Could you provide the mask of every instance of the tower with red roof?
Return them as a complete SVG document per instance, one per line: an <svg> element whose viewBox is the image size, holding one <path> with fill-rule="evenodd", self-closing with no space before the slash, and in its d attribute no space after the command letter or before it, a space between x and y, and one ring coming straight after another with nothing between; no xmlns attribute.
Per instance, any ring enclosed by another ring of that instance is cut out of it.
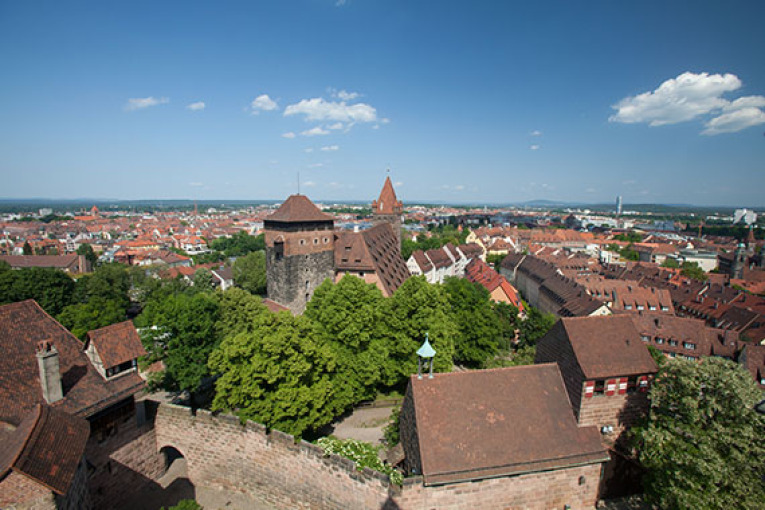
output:
<svg viewBox="0 0 765 510"><path fill-rule="evenodd" d="M400 251L401 237L401 219L403 212L403 203L398 200L392 183L389 176L386 179L378 200L374 200L372 203L373 223L390 223L395 233Z"/></svg>

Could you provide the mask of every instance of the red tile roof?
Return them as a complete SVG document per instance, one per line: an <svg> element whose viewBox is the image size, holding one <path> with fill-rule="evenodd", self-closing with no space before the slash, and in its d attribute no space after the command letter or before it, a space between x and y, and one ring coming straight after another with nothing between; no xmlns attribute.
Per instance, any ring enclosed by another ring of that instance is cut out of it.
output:
<svg viewBox="0 0 765 510"><path fill-rule="evenodd" d="M389 176L385 180L384 185L378 200L372 202L372 208L375 213L380 214L401 214L403 209L403 204L397 198Z"/></svg>
<svg viewBox="0 0 765 510"><path fill-rule="evenodd" d="M56 408L78 416L87 417L142 390L145 382L134 372L107 383L92 365L84 352L83 343L50 316L33 299L0 306L0 361L0 420L16 424L37 404L44 402L40 380L36 349L39 341L49 340L58 351L64 398L52 406Z"/></svg>
<svg viewBox="0 0 765 510"><path fill-rule="evenodd" d="M398 242L390 223L381 223L369 229L361 232L337 232L335 239L335 271L373 271L378 277L383 288L384 293L389 296L410 276L405 262L400 255Z"/></svg>
<svg viewBox="0 0 765 510"><path fill-rule="evenodd" d="M0 446L0 480L11 470L20 472L61 495L67 494L83 455L90 431L89 423L85 420L54 409L46 405L38 404L31 409L18 426Z"/></svg>
<svg viewBox="0 0 765 510"><path fill-rule="evenodd" d="M543 364L499 369L435 374L433 379L410 377L410 387L414 408L422 473L426 485L482 479L605 461L609 458L600 442L600 435L595 427L577 427L557 364Z"/></svg>
<svg viewBox="0 0 765 510"><path fill-rule="evenodd" d="M304 195L291 195L279 208L279 209L269 216L265 218L265 221L292 222L302 222L333 221L333 217L320 211L313 202Z"/></svg>
<svg viewBox="0 0 765 510"><path fill-rule="evenodd" d="M87 348L89 342L93 342L105 370L146 355L147 353L131 320L94 330L88 331L84 348Z"/></svg>
<svg viewBox="0 0 765 510"><path fill-rule="evenodd" d="M627 315L561 318L557 327L562 327L572 347L578 363L587 379L602 379L614 376L626 376L653 373L657 372L657 366L640 336L631 317Z"/></svg>

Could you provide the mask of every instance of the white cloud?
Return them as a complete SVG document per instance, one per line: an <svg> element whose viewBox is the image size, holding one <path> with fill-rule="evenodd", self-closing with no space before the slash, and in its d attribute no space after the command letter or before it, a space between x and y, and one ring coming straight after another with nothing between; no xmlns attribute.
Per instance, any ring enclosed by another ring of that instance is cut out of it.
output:
<svg viewBox="0 0 765 510"><path fill-rule="evenodd" d="M311 153L315 150L312 148L305 148L304 151L306 153Z"/></svg>
<svg viewBox="0 0 765 510"><path fill-rule="evenodd" d="M315 187L316 185L317 184L313 181L307 181L302 183L302 186L309 187Z"/></svg>
<svg viewBox="0 0 765 510"><path fill-rule="evenodd" d="M377 121L377 113L375 108L365 103L359 103L348 105L344 101L338 102L326 101L322 98L314 98L310 99L305 99L295 104L289 105L284 109L284 116L299 115L304 115L306 120L311 121L329 121L349 123L350 122L373 122Z"/></svg>
<svg viewBox="0 0 765 510"><path fill-rule="evenodd" d="M254 99L251 103L250 106L252 110L251 114L256 115L260 113L260 111L271 111L277 109L278 106L276 102L271 99L267 94L262 94Z"/></svg>
<svg viewBox="0 0 765 510"><path fill-rule="evenodd" d="M190 181L189 186L196 187L200 187L204 185L204 183L200 182L191 182Z"/></svg>
<svg viewBox="0 0 765 510"><path fill-rule="evenodd" d="M151 96L144 98L129 98L127 103L124 108L127 111L132 111L142 109L161 104L165 104L169 102L169 98L164 97L156 98Z"/></svg>
<svg viewBox="0 0 765 510"><path fill-rule="evenodd" d="M320 149L322 151L328 152L329 151L335 151L339 150L339 146L337 145L333 145L329 146L325 146Z"/></svg>
<svg viewBox="0 0 765 510"><path fill-rule="evenodd" d="M701 134L710 135L716 135L716 134L737 132L747 128L765 123L765 112L755 107L745 107L721 115L712 119L705 124L705 129Z"/></svg>
<svg viewBox="0 0 765 510"><path fill-rule="evenodd" d="M534 151L539 150L541 146L537 144L531 144L529 148Z"/></svg>
<svg viewBox="0 0 765 510"><path fill-rule="evenodd" d="M286 132L281 135L283 138L292 139L296 137L295 133L293 132Z"/></svg>
<svg viewBox="0 0 765 510"><path fill-rule="evenodd" d="M186 106L186 108L192 111L197 111L204 110L206 105L203 101L199 101L190 104Z"/></svg>
<svg viewBox="0 0 765 510"><path fill-rule="evenodd" d="M404 183L400 181L398 181L394 183L395 188L396 187L400 187L404 185Z"/></svg>
<svg viewBox="0 0 765 510"><path fill-rule="evenodd" d="M324 164L322 163L316 163L308 165L308 168L320 168L324 166Z"/></svg>
<svg viewBox="0 0 765 510"><path fill-rule="evenodd" d="M542 132L538 130L535 130L530 133L531 136L539 137L537 136L542 136Z"/></svg>
<svg viewBox="0 0 765 510"><path fill-rule="evenodd" d="M343 101L351 101L361 96L360 95L360 94L356 92L348 92L344 90L341 90L332 95Z"/></svg>
<svg viewBox="0 0 765 510"><path fill-rule="evenodd" d="M390 123L390 119L388 118L383 118L379 121L383 124L387 124Z"/></svg>
<svg viewBox="0 0 765 510"><path fill-rule="evenodd" d="M731 103L720 97L723 93L736 90L741 87L741 82L737 76L730 74L725 75L704 73L697 74L686 72L661 84L656 90L625 98L611 108L618 111L609 118L609 122L634 123L646 122L651 126L659 126L687 121L720 109Z"/></svg>
<svg viewBox="0 0 765 510"><path fill-rule="evenodd" d="M724 107L724 111L731 111L740 109L744 108L753 107L758 108L765 107L765 97L761 96L744 96L733 101Z"/></svg>
<svg viewBox="0 0 765 510"><path fill-rule="evenodd" d="M461 191L465 189L465 186L463 185L456 185L455 187L454 185L454 190Z"/></svg>
<svg viewBox="0 0 765 510"><path fill-rule="evenodd" d="M317 126L313 128L302 132L301 131L301 135L306 136L310 136L327 135L331 133L327 130L323 130L321 126Z"/></svg>
<svg viewBox="0 0 765 510"><path fill-rule="evenodd" d="M341 122L336 122L338 123L331 124L326 126L327 129L332 130L340 130L344 128L345 127L343 123Z"/></svg>

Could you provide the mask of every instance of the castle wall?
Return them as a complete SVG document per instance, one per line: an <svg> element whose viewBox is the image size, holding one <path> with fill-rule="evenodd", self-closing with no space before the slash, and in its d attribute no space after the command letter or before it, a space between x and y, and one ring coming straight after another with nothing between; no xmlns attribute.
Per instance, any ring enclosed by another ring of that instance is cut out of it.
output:
<svg viewBox="0 0 765 510"><path fill-rule="evenodd" d="M214 416L208 411L198 410L194 416L188 408L163 403L159 408L156 421L156 450L172 446L186 458L189 479L196 486L230 489L245 493L255 501L280 508L325 509L378 509L387 508L410 509L520 508L535 509L562 508L567 504L573 509L593 508L596 501L601 465L597 464L529 474L438 486L425 486L419 477L407 479L402 487L391 485L386 476L366 468L359 473L352 461L336 456L325 456L319 447L302 441L296 444L292 436L276 431L267 432L262 425L251 422L242 425L238 418L226 415Z"/></svg>
<svg viewBox="0 0 765 510"><path fill-rule="evenodd" d="M56 507L53 492L41 484L22 474L12 470L4 479L0 480L0 508L13 507L19 510L54 510Z"/></svg>

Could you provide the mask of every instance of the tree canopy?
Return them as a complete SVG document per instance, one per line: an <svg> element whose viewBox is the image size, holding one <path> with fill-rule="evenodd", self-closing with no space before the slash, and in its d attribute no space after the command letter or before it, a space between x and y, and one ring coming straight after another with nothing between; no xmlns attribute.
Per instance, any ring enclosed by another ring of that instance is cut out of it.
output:
<svg viewBox="0 0 765 510"><path fill-rule="evenodd" d="M661 508L684 509L758 509L765 508L765 487L762 480L765 475L765 418L753 409L762 395L748 372L735 363L721 358L709 357L698 361L672 360L662 365L650 393L651 408L647 426L635 430L640 460L648 470L645 482L648 497Z"/></svg>
<svg viewBox="0 0 765 510"><path fill-rule="evenodd" d="M265 295L267 286L266 271L266 261L265 252L261 250L252 252L244 256L237 258L233 266L233 278L235 284L253 294L260 295Z"/></svg>
<svg viewBox="0 0 765 510"><path fill-rule="evenodd" d="M226 257L236 257L243 256L254 251L265 250L265 246L264 235L253 236L249 235L246 231L242 230L228 238L224 237L216 239L210 243L210 248L224 253Z"/></svg>
<svg viewBox="0 0 765 510"><path fill-rule="evenodd" d="M305 316L294 317L286 311L278 314L264 313L255 315L255 322L248 325L248 330L228 335L211 354L209 360L209 368L218 375L213 410L234 410L243 420L250 419L282 431L298 436L331 422L335 415L333 380L336 364L331 348L319 338L311 321Z"/></svg>

